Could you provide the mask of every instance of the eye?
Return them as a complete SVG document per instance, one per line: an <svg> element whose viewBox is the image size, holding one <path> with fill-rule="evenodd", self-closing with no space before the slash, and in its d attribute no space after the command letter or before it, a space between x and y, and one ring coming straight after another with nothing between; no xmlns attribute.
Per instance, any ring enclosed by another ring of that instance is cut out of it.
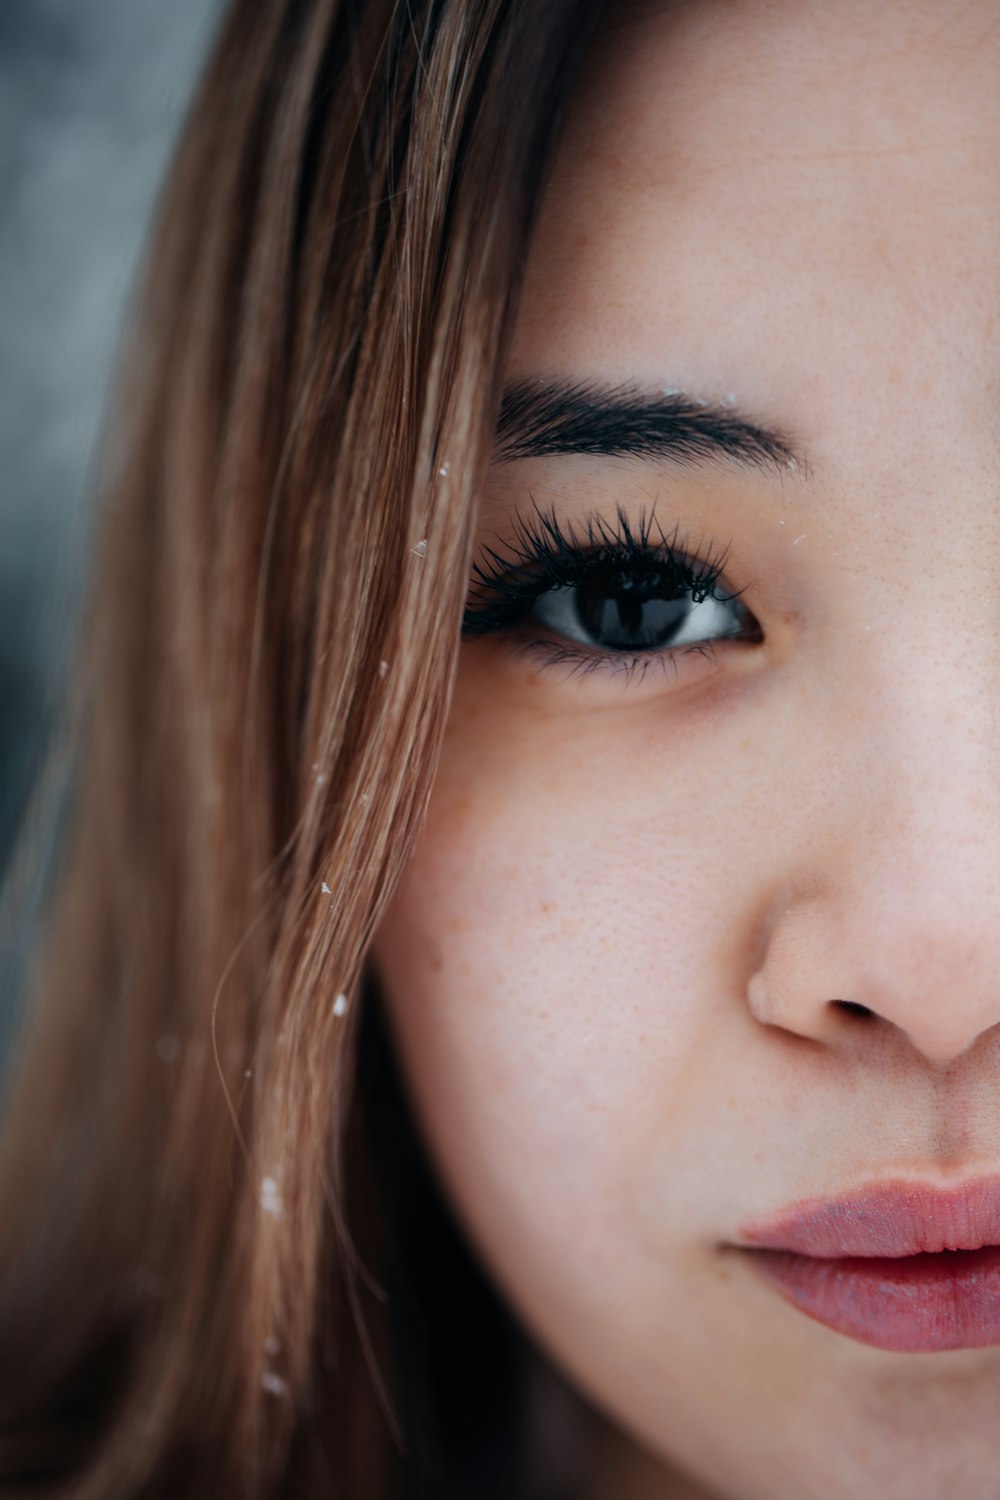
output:
<svg viewBox="0 0 1000 1500"><path fill-rule="evenodd" d="M528 617L567 640L612 653L670 649L744 633L746 611L738 602L712 596L701 599L669 570L644 569L641 577L633 568L610 563L591 572L582 583L554 588L539 596Z"/></svg>
<svg viewBox="0 0 1000 1500"><path fill-rule="evenodd" d="M677 536L651 541L649 525L643 521L635 535L621 506L613 532L596 515L588 518L586 543L563 533L553 514L524 522L519 514L512 561L504 561L488 546L474 570L474 591L463 618L463 639L472 639L495 632L504 632L516 649L548 664L569 663L587 674L603 667L630 677L654 664L677 667L677 658L689 650L714 659L713 642L725 639L758 642L764 639L759 627L736 593L722 586L725 553L700 558L677 546ZM533 624L542 627L551 638L526 639L525 631Z"/></svg>

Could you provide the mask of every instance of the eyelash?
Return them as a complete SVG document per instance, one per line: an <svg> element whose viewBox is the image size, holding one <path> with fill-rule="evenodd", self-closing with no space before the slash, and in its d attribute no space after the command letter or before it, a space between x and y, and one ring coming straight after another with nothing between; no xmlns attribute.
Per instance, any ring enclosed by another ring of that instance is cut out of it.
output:
<svg viewBox="0 0 1000 1500"><path fill-rule="evenodd" d="M514 561L503 561L491 547L483 547L482 560L474 565L470 597L463 616L462 640L470 640L510 630L528 615L537 600L554 588L575 587L602 568L614 567L634 581L656 575L671 589L692 594L692 604L711 599L728 604L746 591L722 592L718 590L729 548L699 559L677 545L678 528L668 541L660 529L658 544L649 543L651 520L640 519L638 535L634 535L623 507L617 506L617 529L609 529L602 518L594 513L586 518L586 545L562 531L554 513L543 514L531 498L536 518L525 519L515 510L515 542L505 544ZM711 640L675 647L663 646L647 651L582 651L571 645L547 640L517 638L517 648L549 665L572 664L571 675L585 675L602 668L624 674L627 684L638 673L642 681L650 665L677 668L677 658L694 651L714 662L718 657ZM742 640L761 639L760 635L742 635Z"/></svg>

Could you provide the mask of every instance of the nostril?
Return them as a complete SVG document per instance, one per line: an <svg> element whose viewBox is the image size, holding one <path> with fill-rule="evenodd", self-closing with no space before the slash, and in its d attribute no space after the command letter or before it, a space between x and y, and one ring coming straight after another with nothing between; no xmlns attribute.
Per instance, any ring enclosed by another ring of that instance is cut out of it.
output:
<svg viewBox="0 0 1000 1500"><path fill-rule="evenodd" d="M857 1002L841 999L836 999L832 1003L854 1015L864 1018L872 1017L875 1014L869 1008Z"/></svg>

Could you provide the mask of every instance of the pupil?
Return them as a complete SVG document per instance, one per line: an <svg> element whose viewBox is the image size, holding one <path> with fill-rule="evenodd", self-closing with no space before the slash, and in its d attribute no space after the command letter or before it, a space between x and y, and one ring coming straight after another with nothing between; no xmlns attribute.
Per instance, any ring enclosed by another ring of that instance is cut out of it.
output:
<svg viewBox="0 0 1000 1500"><path fill-rule="evenodd" d="M599 639L601 644L616 649L631 649L663 646L684 622L691 607L689 592L683 589L678 595L675 586L659 574L638 581L618 573L603 572L578 585L576 606L580 621L587 632Z"/></svg>

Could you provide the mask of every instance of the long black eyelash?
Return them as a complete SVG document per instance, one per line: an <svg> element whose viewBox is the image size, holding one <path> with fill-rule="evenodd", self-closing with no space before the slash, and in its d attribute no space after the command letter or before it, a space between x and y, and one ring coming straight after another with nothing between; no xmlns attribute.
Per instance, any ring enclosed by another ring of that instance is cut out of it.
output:
<svg viewBox="0 0 1000 1500"><path fill-rule="evenodd" d="M560 527L553 510L546 515L530 497L536 517L527 520L515 511L515 541L504 544L513 560L506 561L488 546L481 553L490 563L474 563L469 598L463 617L462 638L473 639L510 626L529 612L536 599L553 588L578 585L592 573L611 564L639 579L655 575L668 587L690 592L695 603L711 597L724 602L733 601L744 591L721 593L715 589L723 573L729 547L703 558L691 557L678 542L678 527L668 540L658 526L659 542L650 543L653 515L640 517L639 530L634 534L622 505L617 506L617 529L609 529L601 516L591 515L586 519L586 543L579 541L570 526L568 536Z"/></svg>

